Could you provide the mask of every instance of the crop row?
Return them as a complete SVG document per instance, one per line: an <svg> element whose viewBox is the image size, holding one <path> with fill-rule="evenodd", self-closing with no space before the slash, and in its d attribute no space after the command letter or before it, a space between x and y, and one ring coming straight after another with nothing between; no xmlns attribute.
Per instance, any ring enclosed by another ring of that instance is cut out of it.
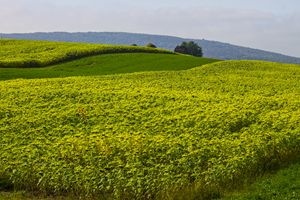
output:
<svg viewBox="0 0 300 200"><path fill-rule="evenodd" d="M72 194L83 196L123 199L171 199L175 197L192 198L209 198L209 195L217 195L226 186L242 183L251 176L255 176L291 159L300 153L300 66L257 62L232 62L220 62L191 70L178 72L144 73L96 77L4 81L0 82L0 178L10 180L15 187L53 194Z"/></svg>

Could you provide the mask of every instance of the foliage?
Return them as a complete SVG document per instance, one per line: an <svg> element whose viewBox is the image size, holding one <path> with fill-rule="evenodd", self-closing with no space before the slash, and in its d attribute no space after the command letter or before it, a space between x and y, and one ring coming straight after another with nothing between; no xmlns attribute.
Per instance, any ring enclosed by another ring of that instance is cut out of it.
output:
<svg viewBox="0 0 300 200"><path fill-rule="evenodd" d="M82 76L90 76L123 73L127 73L145 71L181 70L187 69L218 61L214 59L192 57L173 54L133 53L128 53L124 54L112 54L102 55L78 59L77 60L43 68L26 69L18 68L0 68L0 80L4 80L20 78L36 78L59 77Z"/></svg>
<svg viewBox="0 0 300 200"><path fill-rule="evenodd" d="M196 199L218 197L221 189L244 181L284 162L300 152L300 100L300 69L298 65L284 65L275 63L227 61L215 63L185 71L140 73L110 76L0 81L0 177L8 177L15 187L58 195L66 193L74 194L80 197L111 197L115 199L171 199L175 197L186 199L192 198Z"/></svg>
<svg viewBox="0 0 300 200"><path fill-rule="evenodd" d="M179 45L175 47L174 52L184 54L188 54L188 49L184 46Z"/></svg>
<svg viewBox="0 0 300 200"><path fill-rule="evenodd" d="M128 46L106 45L93 44L75 43L57 42L35 41L11 40L6 39L4 40L0 40L0 67L4 68L19 68L40 67L49 65L65 61L68 61L88 56L112 53L130 53L134 52L155 53L166 53L170 54L171 52L166 50L143 47Z"/></svg>
<svg viewBox="0 0 300 200"><path fill-rule="evenodd" d="M202 57L203 56L202 49L198 44L192 41L188 42L182 42L182 44L177 46L176 47L174 51L178 53L187 54L199 57Z"/></svg>
<svg viewBox="0 0 300 200"><path fill-rule="evenodd" d="M151 48L157 48L156 45L155 45L152 43L148 43L146 46L146 47Z"/></svg>

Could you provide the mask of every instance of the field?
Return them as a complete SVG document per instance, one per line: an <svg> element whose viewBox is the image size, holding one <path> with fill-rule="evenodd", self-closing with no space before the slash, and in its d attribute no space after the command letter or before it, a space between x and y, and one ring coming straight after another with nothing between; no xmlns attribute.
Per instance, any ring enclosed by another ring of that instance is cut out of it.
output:
<svg viewBox="0 0 300 200"><path fill-rule="evenodd" d="M143 199L207 199L220 197L223 191L245 183L269 170L275 169L287 162L296 159L300 151L300 66L254 61L223 61L183 71L157 72L142 72L130 74L90 77L78 77L43 79L0 81L0 178L1 182L8 187L38 192L42 194L59 195L69 194L84 198Z"/></svg>
<svg viewBox="0 0 300 200"><path fill-rule="evenodd" d="M79 59L72 61L46 67L40 68L0 68L0 80L4 80L20 78L30 79L37 78L68 77L73 76L90 76L125 73L148 71L157 71L184 70L210 63L218 61L214 59L201 58L183 55L156 53L121 53L117 54L110 54L93 56Z"/></svg>
<svg viewBox="0 0 300 200"><path fill-rule="evenodd" d="M300 163L298 159L298 163L292 165L288 167L278 171L277 173L273 174L266 175L265 177L259 179L245 191L241 191L231 194L221 200L253 200L258 199L271 200L296 200L300 199Z"/></svg>
<svg viewBox="0 0 300 200"><path fill-rule="evenodd" d="M298 163L291 164L291 165L273 173L269 173L260 178L257 178L256 182L245 189L237 191L233 193L225 194L226 197L222 198L218 200L254 200L258 199L271 200L293 200L300 199L300 164L298 160ZM14 193L8 192L0 192L0 199L11 200L71 200L75 198L63 196L57 197L48 197L38 196L28 193L24 191L19 191Z"/></svg>
<svg viewBox="0 0 300 200"><path fill-rule="evenodd" d="M36 41L20 40L4 39L0 39L0 68L22 68L41 67L72 60L93 55L98 55L112 53L130 53L137 52L158 53L162 53L173 54L173 52L161 49L142 47L127 46L105 45L94 44L58 42Z"/></svg>

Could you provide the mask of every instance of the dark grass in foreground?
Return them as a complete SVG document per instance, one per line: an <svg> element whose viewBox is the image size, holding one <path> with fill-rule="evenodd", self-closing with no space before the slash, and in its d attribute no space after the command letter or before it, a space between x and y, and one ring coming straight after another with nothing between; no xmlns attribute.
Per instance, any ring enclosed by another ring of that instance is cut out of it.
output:
<svg viewBox="0 0 300 200"><path fill-rule="evenodd" d="M287 168L279 171L275 174L263 177L256 182L248 188L243 191L238 192L227 196L221 200L300 200L300 160L298 163L294 164Z"/></svg>
<svg viewBox="0 0 300 200"><path fill-rule="evenodd" d="M39 194L29 193L25 191L14 191L16 192L8 191L0 191L0 200L70 200L79 199L79 198L68 196L59 196L61 197L55 196L57 197L43 195ZM89 200L93 200L95 199L91 199ZM81 200L83 199L82 197Z"/></svg>
<svg viewBox="0 0 300 200"><path fill-rule="evenodd" d="M202 58L184 55L168 54L140 53L125 53L123 54L111 54L94 56L83 58L77 60L43 68L31 68L27 69L21 68L0 68L0 80L6 80L20 78L28 79L39 78L69 77L72 76L90 76L114 74L147 71L156 71L179 70L184 70L210 63L218 61L218 60L207 58Z"/></svg>

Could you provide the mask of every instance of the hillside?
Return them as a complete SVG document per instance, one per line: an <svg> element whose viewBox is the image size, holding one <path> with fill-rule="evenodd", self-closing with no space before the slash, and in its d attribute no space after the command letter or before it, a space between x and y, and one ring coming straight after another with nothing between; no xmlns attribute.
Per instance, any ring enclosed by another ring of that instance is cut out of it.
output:
<svg viewBox="0 0 300 200"><path fill-rule="evenodd" d="M77 59L73 61L49 66L50 67L25 69L21 68L0 68L0 80L6 80L20 78L32 79L33 78L50 78L59 77L82 76L91 76L126 73L149 71L167 71L184 70L210 63L218 61L214 59L194 57L190 56L173 54L153 53L120 53L118 54L110 54L86 57L86 58Z"/></svg>
<svg viewBox="0 0 300 200"><path fill-rule="evenodd" d="M83 42L91 43L112 44L125 44L129 45L133 44L144 45L151 42L162 48L174 50L175 46L179 44L184 41L194 40L203 47L205 57L214 58L224 60L262 60L286 63L296 63L300 64L300 58L293 57L271 52L255 49L238 46L220 42L215 41L191 39L175 37L171 36L166 36L143 34L126 33L110 32L99 32L77 33L54 32L52 33L37 33L15 34L0 34L0 37L16 38L21 39L49 40L56 41Z"/></svg>
<svg viewBox="0 0 300 200"><path fill-rule="evenodd" d="M0 178L6 182L8 186L48 194L72 194L80 197L112 197L116 199L170 199L177 197L184 199L206 199L220 197L224 189L239 185L246 181L295 158L300 152L300 104L299 100L300 90L300 66L254 61L222 61L187 70L164 72L143 72L128 74L91 77L78 77L45 79L0 81Z"/></svg>
<svg viewBox="0 0 300 200"><path fill-rule="evenodd" d="M80 58L95 55L99 55L113 53L140 53L144 52L149 53L160 53L173 54L173 52L162 49L143 47L112 45L76 43L58 42L38 41L24 40L20 40L2 39L0 42L0 68L20 68L41 67L63 62L68 61L74 60Z"/></svg>

